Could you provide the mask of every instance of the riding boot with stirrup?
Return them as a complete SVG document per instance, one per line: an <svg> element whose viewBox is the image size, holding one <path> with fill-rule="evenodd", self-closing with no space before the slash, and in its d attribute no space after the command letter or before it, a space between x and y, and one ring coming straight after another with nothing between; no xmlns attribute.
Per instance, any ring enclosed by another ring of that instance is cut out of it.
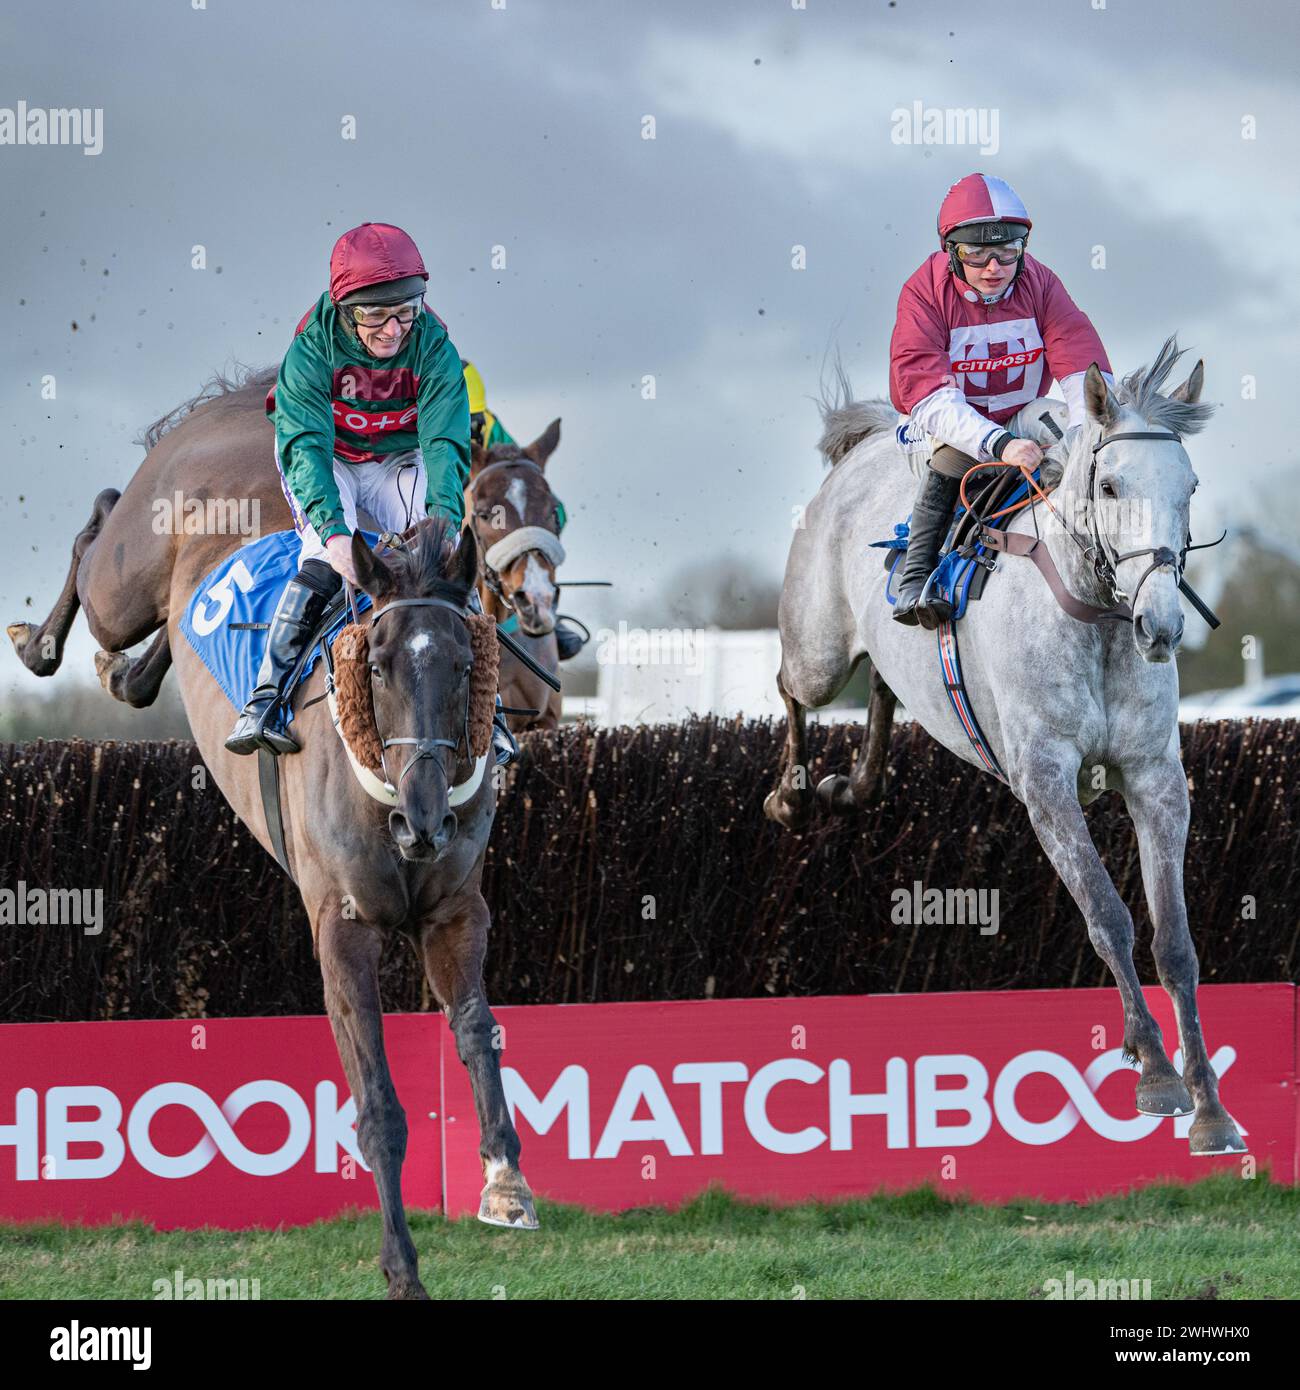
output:
<svg viewBox="0 0 1300 1390"><path fill-rule="evenodd" d="M506 765L518 756L518 746L513 736L506 725L504 716L498 712L494 714L492 734L493 767L501 767ZM467 603L468 611L481 615L484 611L477 587L472 587ZM498 691L495 698L496 707L499 712L503 702Z"/></svg>
<svg viewBox="0 0 1300 1390"><path fill-rule="evenodd" d="M300 751L300 745L284 722L281 700L289 677L305 644L328 603L328 597L295 578L286 587L271 623L256 686L225 745L227 750L238 755L251 754L264 745L280 755Z"/></svg>
<svg viewBox="0 0 1300 1390"><path fill-rule="evenodd" d="M557 646L558 660L563 661L569 660L578 654L590 638L589 631L584 635L568 624L577 621L562 615L556 619L554 630Z"/></svg>
<svg viewBox="0 0 1300 1390"><path fill-rule="evenodd" d="M952 616L951 606L943 599L931 597L923 606L920 601L927 581L935 568L940 548L949 528L961 481L929 468L912 511L906 555L902 562L893 620L911 627L918 624L931 631Z"/></svg>

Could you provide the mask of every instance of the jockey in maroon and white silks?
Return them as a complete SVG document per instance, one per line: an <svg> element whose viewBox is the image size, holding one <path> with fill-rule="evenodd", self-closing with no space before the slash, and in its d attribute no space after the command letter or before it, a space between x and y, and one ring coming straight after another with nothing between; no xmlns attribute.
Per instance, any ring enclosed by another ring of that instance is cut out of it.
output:
<svg viewBox="0 0 1300 1390"><path fill-rule="evenodd" d="M956 256L946 248L931 254L902 287L890 349L890 394L893 405L910 419L912 439L922 433L979 461L989 461L1004 424L1023 407L1048 393L1053 378L1060 384L1072 426L1083 422L1083 373L1095 361L1110 381L1110 366L1098 333L1053 271L1025 252L1014 276L996 297L986 299L965 278ZM937 221L941 244L957 228L992 223L1033 226L1022 202L1004 181L977 172L951 186Z"/></svg>

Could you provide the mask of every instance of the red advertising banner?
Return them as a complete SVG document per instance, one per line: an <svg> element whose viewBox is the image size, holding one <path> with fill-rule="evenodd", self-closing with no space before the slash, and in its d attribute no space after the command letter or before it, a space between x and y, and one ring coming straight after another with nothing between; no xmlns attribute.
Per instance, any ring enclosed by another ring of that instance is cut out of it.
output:
<svg viewBox="0 0 1300 1390"><path fill-rule="evenodd" d="M523 1149L520 1166L536 1193L604 1209L677 1202L714 1181L737 1193L791 1200L849 1195L932 1182L940 1189L991 1200L1025 1196L1076 1201L1162 1179L1191 1180L1227 1165L1240 1170L1243 1156L1192 1158L1186 1138L1192 1120L1137 1115L1133 1097L1138 1073L1121 1059L1122 1015L1116 992L1102 989L509 1008L494 1011L505 1032L504 1078ZM1240 1125L1254 1160L1283 1181L1296 1181L1296 989L1279 985L1204 987L1200 992L1202 1021L1226 1106ZM447 1210L453 1215L476 1209L481 1183L470 1093L461 1068L445 1068L445 1171ZM1176 1067L1181 1067L1172 1007L1163 989L1145 991Z"/></svg>
<svg viewBox="0 0 1300 1390"><path fill-rule="evenodd" d="M1191 1180L1226 1165L1242 1172L1242 1156L1191 1159L1185 1137L1191 1121L1138 1116L1133 1101L1136 1073L1120 1057L1122 1015L1113 990L1087 990L500 1008L505 1090L523 1143L523 1173L542 1197L609 1209L678 1202L714 1182L740 1194L789 1200L849 1195L932 1182L941 1190L995 1200L1023 1196L1076 1200L1165 1178ZM0 1220L143 1218L161 1227L297 1224L376 1203L373 1183L356 1150L354 1111L325 1018L289 1018L0 1026ZM1253 1161L1282 1180L1299 1181L1296 1070L1300 1031L1293 985L1203 987L1200 1008L1225 1103L1245 1133ZM411 1132L402 1188L409 1206L475 1212L482 1183L475 1112L466 1076L441 1015L397 1015L386 1018L387 1053ZM1178 1046L1171 1008L1162 990L1146 992L1173 1056Z"/></svg>
<svg viewBox="0 0 1300 1390"><path fill-rule="evenodd" d="M352 1207L377 1208L375 1186L356 1149L355 1108L324 1016L189 1021L28 1024L0 1026L0 1219L105 1222L117 1217L146 1219L162 1229L209 1225L227 1228L308 1223ZM387 1051L408 1120L409 1136L403 1190L411 1206L436 1207L441 1204L441 1155L437 1032L429 1015L394 1015L384 1020Z"/></svg>

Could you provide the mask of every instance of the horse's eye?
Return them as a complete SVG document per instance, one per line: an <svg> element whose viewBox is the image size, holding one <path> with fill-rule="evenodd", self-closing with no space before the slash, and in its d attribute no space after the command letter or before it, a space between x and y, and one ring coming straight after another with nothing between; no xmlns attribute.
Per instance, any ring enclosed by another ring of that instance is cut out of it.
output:
<svg viewBox="0 0 1300 1390"><path fill-rule="evenodd" d="M378 681L381 685L383 682L383 677L379 667L372 663L369 666L370 675L373 681Z"/></svg>
<svg viewBox="0 0 1300 1390"><path fill-rule="evenodd" d="M1114 499L1117 495L1114 486L1109 482L1103 482L1100 486L1099 490L1102 495L1108 498Z"/></svg>

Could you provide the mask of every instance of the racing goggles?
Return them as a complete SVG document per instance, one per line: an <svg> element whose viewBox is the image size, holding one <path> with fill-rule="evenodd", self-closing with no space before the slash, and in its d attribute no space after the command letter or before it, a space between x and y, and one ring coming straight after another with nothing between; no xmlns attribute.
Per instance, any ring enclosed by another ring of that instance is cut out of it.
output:
<svg viewBox="0 0 1300 1390"><path fill-rule="evenodd" d="M952 244L960 263L978 268L985 266L995 259L1001 265L1011 265L1022 257L1025 246L1025 238L1017 238L1012 241L990 245L977 245L959 242Z"/></svg>
<svg viewBox="0 0 1300 1390"><path fill-rule="evenodd" d="M358 326L372 329L385 327L389 320L395 318L400 327L409 327L414 321L423 301L423 295L395 305L376 306L354 305L348 306L354 322Z"/></svg>

